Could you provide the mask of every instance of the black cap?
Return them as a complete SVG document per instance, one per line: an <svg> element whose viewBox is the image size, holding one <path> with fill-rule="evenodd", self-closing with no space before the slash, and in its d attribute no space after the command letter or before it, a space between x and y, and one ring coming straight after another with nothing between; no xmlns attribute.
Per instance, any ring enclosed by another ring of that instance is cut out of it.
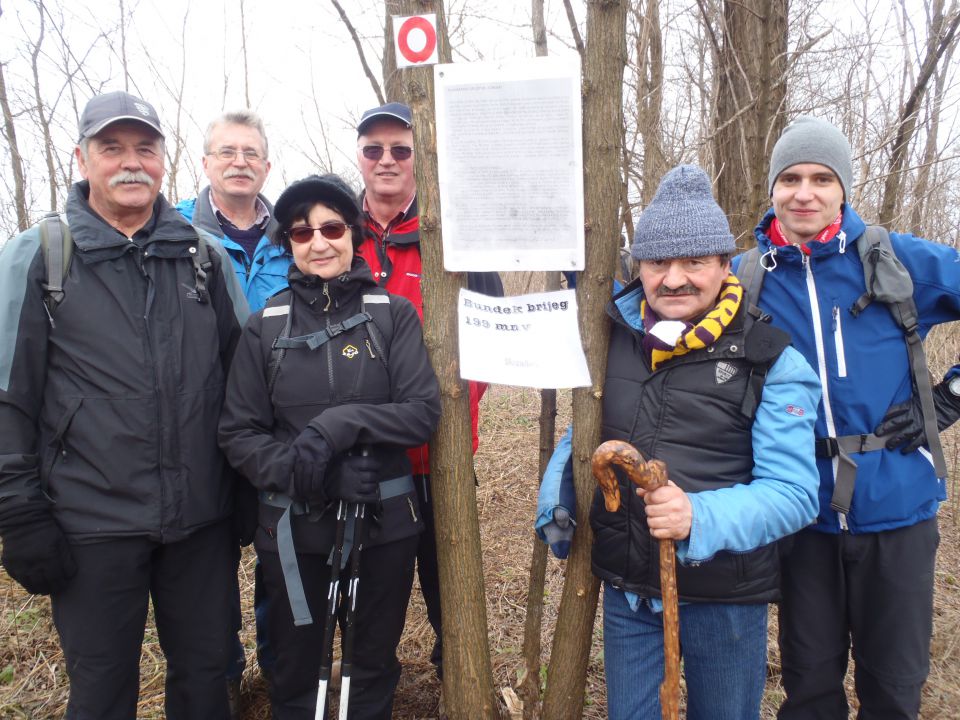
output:
<svg viewBox="0 0 960 720"><path fill-rule="evenodd" d="M330 206L342 216L347 224L360 225L361 210L355 194L342 178L335 174L327 174L322 176L313 175L293 183L283 191L274 206L274 217L282 228L288 228L296 218L290 216L292 209L303 202L320 203Z"/></svg>
<svg viewBox="0 0 960 720"><path fill-rule="evenodd" d="M140 122L150 127L162 138L164 137L156 109L149 103L122 90L95 96L89 100L83 111L80 121L80 140L92 137L114 122L125 120Z"/></svg>
<svg viewBox="0 0 960 720"><path fill-rule="evenodd" d="M384 119L390 119L397 120L405 124L409 129L412 125L412 114L410 109L407 105L397 102L392 102L381 106L365 111L357 127L358 136L363 135L365 131L373 121Z"/></svg>

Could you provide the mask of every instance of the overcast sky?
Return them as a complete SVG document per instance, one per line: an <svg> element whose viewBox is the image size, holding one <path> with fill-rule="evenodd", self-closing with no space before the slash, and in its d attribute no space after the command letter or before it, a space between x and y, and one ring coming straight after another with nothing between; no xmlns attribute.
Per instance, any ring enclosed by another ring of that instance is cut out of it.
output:
<svg viewBox="0 0 960 720"><path fill-rule="evenodd" d="M378 103L362 69L353 43L329 0L245 0L245 18L250 86L250 105L266 119L273 168L265 192L274 198L286 184L316 170L315 157L331 158L334 170L351 175L354 171L355 123L362 111ZM122 0L131 20L126 32L126 50L134 91L155 104L168 131L178 123L175 95L186 67L183 109L178 121L189 146L178 183L181 196L192 195L195 183L205 184L200 165L202 128L220 111L245 106L239 0ZM119 25L121 0L87 0L80 2L45 0L50 13L62 27L68 42L61 41L49 21L39 63L42 94L46 103L56 106L54 125L59 154L67 158L75 140L77 117L70 91L64 91L64 51L82 59L82 70L75 85L76 104L80 109L95 87L102 91L123 89ZM530 4L527 0L452 0L447 3L456 62L534 56L529 22ZM15 112L34 103L28 45L38 37L38 0L0 0L0 56ZM363 39L368 61L379 78L382 47L383 0L340 0ZM546 16L550 54L572 53L569 27L561 0L546 0ZM23 114L16 121L28 169L34 178L43 176L43 162L34 122ZM849 0L824 0L820 13L842 33L844 24L857 23ZM31 205L38 214L49 204L43 183L33 180ZM856 6L874 5L883 16L896 0L856 0ZM695 18L695 5L667 4L681 18ZM10 177L8 151L0 147L0 177ZM584 3L575 0L574 8L582 27L585 17ZM909 7L922 8L920 0L906 0ZM917 11L916 25L923 27L922 10Z"/></svg>

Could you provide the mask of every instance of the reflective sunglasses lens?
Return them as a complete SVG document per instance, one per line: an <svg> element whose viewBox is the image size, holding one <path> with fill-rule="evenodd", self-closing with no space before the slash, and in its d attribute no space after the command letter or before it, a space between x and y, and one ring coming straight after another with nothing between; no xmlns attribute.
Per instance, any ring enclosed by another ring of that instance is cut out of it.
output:
<svg viewBox="0 0 960 720"><path fill-rule="evenodd" d="M391 148L391 153L394 159L398 161L408 160L412 155L412 148L408 146L395 146Z"/></svg>
<svg viewBox="0 0 960 720"><path fill-rule="evenodd" d="M321 225L319 229L322 236L329 240L333 240L341 238L345 233L348 226L343 223L338 223L334 222Z"/></svg>
<svg viewBox="0 0 960 720"><path fill-rule="evenodd" d="M384 153L384 147L377 145L369 145L362 148L362 153L365 158L371 160L377 160L381 159Z"/></svg>
<svg viewBox="0 0 960 720"><path fill-rule="evenodd" d="M291 228L288 232L289 239L296 243L304 243L311 240L314 232L313 228L302 226L300 227Z"/></svg>

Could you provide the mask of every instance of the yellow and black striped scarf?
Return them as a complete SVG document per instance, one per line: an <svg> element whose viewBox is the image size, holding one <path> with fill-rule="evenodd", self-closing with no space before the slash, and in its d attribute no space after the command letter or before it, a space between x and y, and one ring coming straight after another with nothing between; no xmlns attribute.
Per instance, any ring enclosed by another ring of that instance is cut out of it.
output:
<svg viewBox="0 0 960 720"><path fill-rule="evenodd" d="M717 341L738 311L743 297L743 289L737 277L731 273L721 285L718 302L714 308L696 325L690 324L677 341L676 346L672 347L650 334L649 329L659 320L647 304L646 299L641 299L641 315L646 332L644 345L650 352L652 370L657 368L662 363L673 357L683 355L691 351L708 347Z"/></svg>

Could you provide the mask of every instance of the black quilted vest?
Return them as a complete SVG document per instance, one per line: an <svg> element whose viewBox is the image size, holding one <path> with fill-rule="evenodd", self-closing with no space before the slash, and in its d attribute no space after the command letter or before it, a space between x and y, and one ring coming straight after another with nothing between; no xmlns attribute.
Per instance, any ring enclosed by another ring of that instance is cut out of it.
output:
<svg viewBox="0 0 960 720"><path fill-rule="evenodd" d="M655 458L666 462L670 479L689 493L751 482L753 462L751 429L757 401L751 393L790 340L785 334L766 323L756 323L742 310L715 345L671 359L652 372L642 350L640 333L627 325L611 303L612 324L603 397L602 440L619 439L632 443L646 459ZM634 486L618 469L623 504L616 513L606 512L600 490L596 491L590 515L594 536L592 559L593 573L617 587L645 597L660 597L658 542L649 534L642 500L633 492ZM676 565L680 600L728 603L764 603L778 599L779 567L776 543L745 553L720 552L711 560L695 565Z"/></svg>

